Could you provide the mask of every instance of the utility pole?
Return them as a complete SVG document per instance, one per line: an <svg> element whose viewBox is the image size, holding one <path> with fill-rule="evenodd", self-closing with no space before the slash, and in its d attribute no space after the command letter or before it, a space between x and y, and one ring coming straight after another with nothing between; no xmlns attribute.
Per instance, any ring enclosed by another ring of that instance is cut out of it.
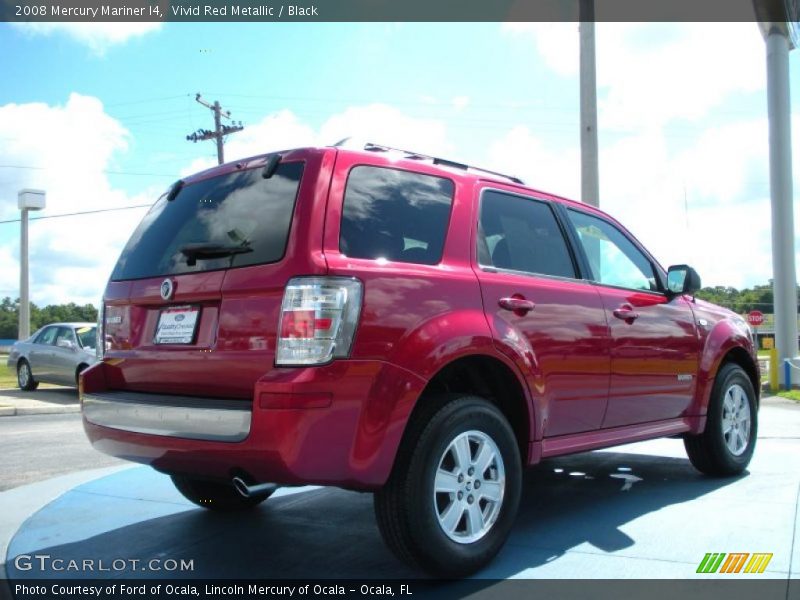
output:
<svg viewBox="0 0 800 600"><path fill-rule="evenodd" d="M579 0L580 72L581 176L581 201L595 207L599 206L599 178L597 122L596 61L595 48L595 21L594 0Z"/></svg>
<svg viewBox="0 0 800 600"><path fill-rule="evenodd" d="M223 136L244 130L241 121L237 122L233 121L231 125L226 125L222 124L222 118L230 119L230 111L223 111L218 100L211 104L202 99L201 94L197 92L195 100L199 103L213 111L214 115L214 131L203 129L198 129L195 133L186 136L186 140L196 142L212 139L216 139L218 164L224 164Z"/></svg>

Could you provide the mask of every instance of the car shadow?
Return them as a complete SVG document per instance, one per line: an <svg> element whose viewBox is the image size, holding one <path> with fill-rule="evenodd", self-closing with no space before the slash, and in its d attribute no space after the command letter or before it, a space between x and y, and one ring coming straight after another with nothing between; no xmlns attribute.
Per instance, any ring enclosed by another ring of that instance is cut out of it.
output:
<svg viewBox="0 0 800 600"><path fill-rule="evenodd" d="M371 495L327 487L271 498L254 511L244 514L217 514L194 507L178 496L165 477L145 469L134 469L107 477L101 486L77 488L29 519L26 533L18 534L10 544L6 566L9 580L56 577L82 578L103 577L149 578L322 579L395 579L418 578L422 575L398 561L383 544L373 514ZM714 479L700 476L685 459L605 451L547 460L525 474L520 512L509 540L495 561L477 576L500 580L560 559L571 549L586 543L609 554L640 543L622 530L634 520L674 504L690 501L730 484L736 479ZM104 560L107 567L114 560L139 561L109 572L23 568L15 564L15 557L22 554L46 554L64 561ZM145 566L151 560L192 561L192 571L151 571ZM160 488L148 497L147 486ZM58 539L71 541L53 544Z"/></svg>

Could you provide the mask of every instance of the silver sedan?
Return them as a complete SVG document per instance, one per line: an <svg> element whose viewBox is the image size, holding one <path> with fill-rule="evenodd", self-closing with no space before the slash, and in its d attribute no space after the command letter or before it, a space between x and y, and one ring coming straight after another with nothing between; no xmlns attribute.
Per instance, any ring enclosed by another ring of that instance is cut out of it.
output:
<svg viewBox="0 0 800 600"><path fill-rule="evenodd" d="M12 347L7 362L8 366L16 369L19 388L25 390L35 390L40 382L73 386L77 385L78 376L81 371L96 362L96 325L92 323L54 323L42 327L28 339L16 342Z"/></svg>

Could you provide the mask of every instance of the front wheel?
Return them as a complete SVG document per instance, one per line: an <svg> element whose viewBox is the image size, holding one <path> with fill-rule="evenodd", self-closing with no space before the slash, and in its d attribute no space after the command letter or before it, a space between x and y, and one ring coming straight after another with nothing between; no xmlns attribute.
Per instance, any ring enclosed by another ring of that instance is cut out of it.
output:
<svg viewBox="0 0 800 600"><path fill-rule="evenodd" d="M386 543L400 559L435 576L460 577L473 573L491 561L507 539L517 512L521 491L521 458L514 433L501 411L485 400L474 395L421 399L430 405L410 423L388 483L375 496L375 509L379 528Z"/></svg>
<svg viewBox="0 0 800 600"><path fill-rule="evenodd" d="M29 364L24 358L18 362L17 371L18 385L20 389L27 391L35 390L39 384L34 378Z"/></svg>
<svg viewBox="0 0 800 600"><path fill-rule="evenodd" d="M268 498L271 492L258 496L246 497L240 494L232 484L223 483L178 475L172 475L171 478L178 491L188 500L199 506L210 510L224 512L242 511L252 509Z"/></svg>
<svg viewBox="0 0 800 600"><path fill-rule="evenodd" d="M722 367L717 375L712 391L707 413L707 422L705 430L702 434L684 437L684 442L689 458L694 467L706 474L714 476L730 476L742 473L751 460L757 438L757 408L754 389L751 380L738 364L728 363Z"/></svg>

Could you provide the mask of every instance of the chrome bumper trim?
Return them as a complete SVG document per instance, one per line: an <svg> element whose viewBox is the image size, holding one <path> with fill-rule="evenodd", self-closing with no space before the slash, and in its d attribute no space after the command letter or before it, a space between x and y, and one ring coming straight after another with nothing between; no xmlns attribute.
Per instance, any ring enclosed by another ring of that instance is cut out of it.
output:
<svg viewBox="0 0 800 600"><path fill-rule="evenodd" d="M82 399L82 412L87 421L96 425L136 433L210 441L235 442L244 440L249 434L252 414L251 403L246 401L208 399L125 392L109 392L100 394L83 394Z"/></svg>

